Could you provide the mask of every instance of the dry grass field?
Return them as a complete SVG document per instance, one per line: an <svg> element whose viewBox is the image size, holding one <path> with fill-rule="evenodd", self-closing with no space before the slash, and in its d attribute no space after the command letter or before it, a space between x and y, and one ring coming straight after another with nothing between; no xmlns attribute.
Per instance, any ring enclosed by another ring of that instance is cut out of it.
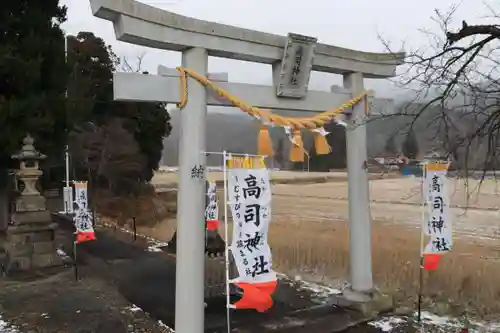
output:
<svg viewBox="0 0 500 333"><path fill-rule="evenodd" d="M424 289L426 306L440 313L469 313L481 318L494 317L500 313L500 239L497 235L499 215L496 208L500 205L496 182L486 181L478 191L474 190L477 184L471 180L468 185L470 190L465 191L464 181L452 180L453 190L452 196L455 236L453 252L445 255L437 271L426 272ZM347 280L349 263L347 217L348 219L347 182L336 182L302 185L282 184L273 186L273 218L270 229L270 241L276 270L291 276L300 275L303 279L336 286ZM371 197L373 266L374 278L378 287L394 296L399 303L412 306L416 300L419 266L419 227L421 212L419 205L419 181L411 178L374 180L370 182ZM166 220L153 227L138 228L140 232L160 240L169 241L174 228L175 220Z"/></svg>

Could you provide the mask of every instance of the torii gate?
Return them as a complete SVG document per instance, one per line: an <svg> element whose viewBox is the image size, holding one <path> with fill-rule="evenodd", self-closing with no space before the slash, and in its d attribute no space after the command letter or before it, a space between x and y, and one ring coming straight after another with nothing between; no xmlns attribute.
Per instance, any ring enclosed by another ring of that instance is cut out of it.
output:
<svg viewBox="0 0 500 333"><path fill-rule="evenodd" d="M395 75L396 66L401 64L405 53L391 54L362 52L316 43L316 38L292 34L286 37L187 17L163 10L132 0L90 0L94 16L113 21L117 40L144 46L182 52L182 66L209 77L220 86L251 105L272 109L321 112L339 105L364 91L363 78L387 78ZM207 89L193 79L188 77L188 101L181 114L181 134L179 146L179 180L177 226L177 248L175 332L180 333L202 333L204 329L204 229L200 223L204 218L204 180L190 177L193 166L205 166L206 156L200 152L206 151L206 125L207 105L229 105L207 93ZM350 288L343 292L348 301L361 303L370 301L373 289L371 253L371 225L369 209L369 192L368 183L365 115L363 106L359 104L353 107L346 133L348 171L350 250ZM158 76L129 73L115 73L114 78L114 99L127 101L159 101L171 103L180 103L181 92L178 75L172 70L160 67ZM227 82L227 73L208 74L208 56L271 64L273 69L273 87ZM321 91L307 91L311 70L340 74L344 76L344 88L334 88L331 92ZM293 68L297 52L301 52L300 73Z"/></svg>

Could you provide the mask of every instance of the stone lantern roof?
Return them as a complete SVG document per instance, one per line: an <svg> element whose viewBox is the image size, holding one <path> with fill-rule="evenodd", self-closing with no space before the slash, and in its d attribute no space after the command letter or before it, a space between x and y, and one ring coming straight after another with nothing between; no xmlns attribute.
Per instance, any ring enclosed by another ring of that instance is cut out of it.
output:
<svg viewBox="0 0 500 333"><path fill-rule="evenodd" d="M27 135L23 140L23 145L21 149L18 153L11 156L13 159L20 160L41 160L46 158L46 155L43 154L37 151L34 146L34 140L29 133Z"/></svg>

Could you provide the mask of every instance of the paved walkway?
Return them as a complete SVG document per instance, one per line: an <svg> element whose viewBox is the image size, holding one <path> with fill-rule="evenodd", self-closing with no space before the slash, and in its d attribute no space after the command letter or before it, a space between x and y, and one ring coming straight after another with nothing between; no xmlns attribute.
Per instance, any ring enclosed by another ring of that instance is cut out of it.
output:
<svg viewBox="0 0 500 333"><path fill-rule="evenodd" d="M147 252L140 246L136 246L119 239L109 230L100 230L97 235L97 241L82 244L78 250L80 261L98 270L104 279L117 285L120 293L130 302L141 308L155 319L160 320L170 327L174 326L175 300L175 262L163 253L159 252ZM232 311L232 327L237 332L268 332L299 333L307 329L308 333L323 333L344 331L348 328L364 320L358 313L328 306L318 306L311 292L297 289L290 281L280 281L276 294L274 295L275 305L269 312L263 314L248 310ZM225 297L214 297L206 300L207 304L205 319L205 332L217 333L227 332L226 321ZM356 332L381 332L369 327L357 328Z"/></svg>

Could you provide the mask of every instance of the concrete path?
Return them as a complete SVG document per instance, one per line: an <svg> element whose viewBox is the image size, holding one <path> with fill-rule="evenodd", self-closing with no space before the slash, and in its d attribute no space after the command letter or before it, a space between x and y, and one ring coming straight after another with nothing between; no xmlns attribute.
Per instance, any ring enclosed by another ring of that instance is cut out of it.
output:
<svg viewBox="0 0 500 333"><path fill-rule="evenodd" d="M97 233L97 241L82 244L78 249L78 254L81 261L99 271L103 278L118 286L119 292L130 302L141 308L155 319L160 320L170 327L174 326L175 300L175 262L162 252L145 252L143 246L130 244L117 238L112 231L103 229ZM238 310L231 313L232 326L236 332L258 333L267 332L299 333L305 330L311 333L341 332L364 321L358 313L328 306L321 306L316 302L311 291L298 289L291 281L280 280L277 291L274 296L275 305L269 312L261 314L250 310ZM225 297L212 297L206 300L207 304L205 323L205 332L209 333L227 332L225 301ZM368 327L369 331L363 330L355 332L377 332ZM236 295L231 301L238 300Z"/></svg>

